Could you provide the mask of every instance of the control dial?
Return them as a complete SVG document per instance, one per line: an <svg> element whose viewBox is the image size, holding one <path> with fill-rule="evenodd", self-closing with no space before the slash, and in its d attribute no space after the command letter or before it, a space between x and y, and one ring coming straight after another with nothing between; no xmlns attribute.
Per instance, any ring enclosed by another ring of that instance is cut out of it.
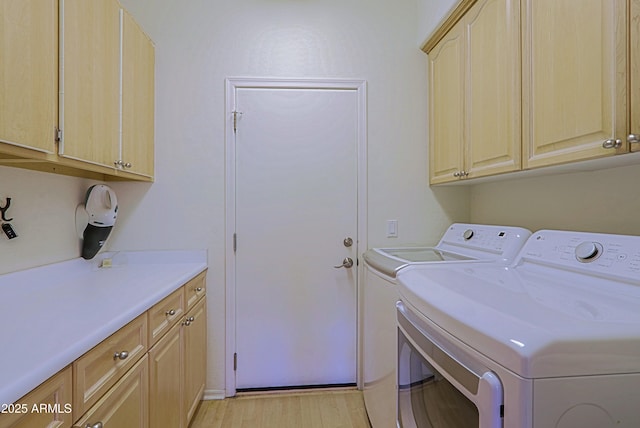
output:
<svg viewBox="0 0 640 428"><path fill-rule="evenodd" d="M575 254L578 261L583 262L588 262L592 261L596 259L600 256L602 250L602 246L597 243L589 241L585 241L578 245L575 250Z"/></svg>
<svg viewBox="0 0 640 428"><path fill-rule="evenodd" d="M474 231L472 229L468 229L463 233L463 237L466 241L467 240L471 239L474 235Z"/></svg>

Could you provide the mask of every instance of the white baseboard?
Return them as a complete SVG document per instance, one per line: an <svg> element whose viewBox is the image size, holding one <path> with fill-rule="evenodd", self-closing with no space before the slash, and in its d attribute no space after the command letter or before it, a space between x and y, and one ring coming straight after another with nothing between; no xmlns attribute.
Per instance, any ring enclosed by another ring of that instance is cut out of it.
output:
<svg viewBox="0 0 640 428"><path fill-rule="evenodd" d="M225 398L226 394L225 395L225 390L204 390L203 400L221 400Z"/></svg>

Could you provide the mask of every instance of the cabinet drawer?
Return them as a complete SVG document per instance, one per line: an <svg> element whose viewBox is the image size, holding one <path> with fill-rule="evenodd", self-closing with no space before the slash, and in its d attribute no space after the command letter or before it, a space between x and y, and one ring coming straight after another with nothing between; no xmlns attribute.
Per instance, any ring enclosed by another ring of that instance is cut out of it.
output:
<svg viewBox="0 0 640 428"><path fill-rule="evenodd" d="M185 298L187 306L186 307L186 311L189 311L206 293L206 275L207 271L206 270L188 282L184 287Z"/></svg>
<svg viewBox="0 0 640 428"><path fill-rule="evenodd" d="M0 414L0 428L30 428L37 427L60 428L68 428L72 422L72 406L71 402L72 392L72 373L71 366L68 366L15 403L17 407L15 412Z"/></svg>
<svg viewBox="0 0 640 428"><path fill-rule="evenodd" d="M146 355L130 370L93 406L76 423L72 428L81 428L99 426L105 428L148 428L148 359Z"/></svg>
<svg viewBox="0 0 640 428"><path fill-rule="evenodd" d="M183 316L185 312L184 293L181 287L155 305L148 311L149 317L149 347L153 346L157 341L160 338Z"/></svg>
<svg viewBox="0 0 640 428"><path fill-rule="evenodd" d="M119 378L141 358L147 352L147 314L144 313L79 358L73 364L74 388L74 405L73 410L76 415L82 415L90 407L111 387L117 382Z"/></svg>

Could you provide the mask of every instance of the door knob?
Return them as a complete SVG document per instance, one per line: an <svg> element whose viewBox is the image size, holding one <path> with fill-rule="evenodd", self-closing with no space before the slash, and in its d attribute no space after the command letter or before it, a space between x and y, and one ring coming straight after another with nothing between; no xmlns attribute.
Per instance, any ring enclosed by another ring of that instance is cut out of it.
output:
<svg viewBox="0 0 640 428"><path fill-rule="evenodd" d="M350 237L348 237L343 240L343 245L346 247L351 247L353 244L353 239Z"/></svg>
<svg viewBox="0 0 640 428"><path fill-rule="evenodd" d="M348 257L344 259L342 264L340 265L334 266L334 268L350 268L352 267L354 263L352 259Z"/></svg>

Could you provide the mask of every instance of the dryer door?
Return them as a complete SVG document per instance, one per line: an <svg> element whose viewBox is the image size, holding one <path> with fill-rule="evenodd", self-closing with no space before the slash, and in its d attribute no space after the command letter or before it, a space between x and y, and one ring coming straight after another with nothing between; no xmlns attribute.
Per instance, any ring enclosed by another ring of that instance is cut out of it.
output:
<svg viewBox="0 0 640 428"><path fill-rule="evenodd" d="M469 359L469 354L459 354L456 346L412 313L402 302L398 302L398 426L402 428L502 428L503 400L502 384L496 374Z"/></svg>

